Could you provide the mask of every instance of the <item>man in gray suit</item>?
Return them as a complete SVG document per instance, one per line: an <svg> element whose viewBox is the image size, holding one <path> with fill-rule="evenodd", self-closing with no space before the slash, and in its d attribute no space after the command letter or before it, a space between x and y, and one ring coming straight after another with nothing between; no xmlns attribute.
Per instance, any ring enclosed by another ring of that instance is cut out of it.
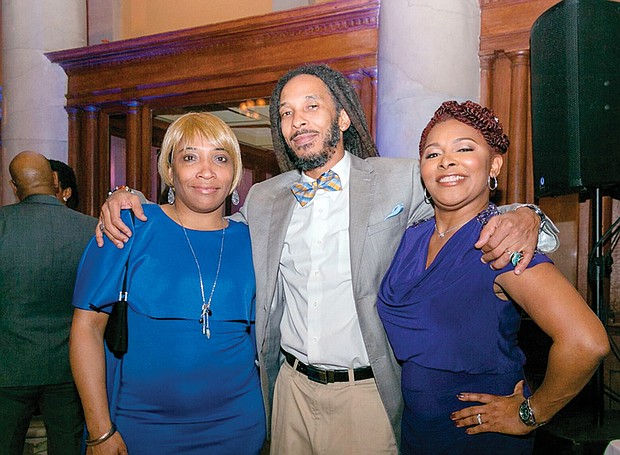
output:
<svg viewBox="0 0 620 455"><path fill-rule="evenodd" d="M20 202L0 209L0 454L22 455L28 425L35 410L40 409L46 427L50 454L79 454L83 430L83 413L69 366L68 342L73 310L71 303L78 262L96 224L96 219L67 208L55 197L57 184L48 161L43 155L27 151L17 155L10 163L11 185Z"/></svg>
<svg viewBox="0 0 620 455"><path fill-rule="evenodd" d="M324 65L308 65L289 72L279 80L271 98L270 111L274 148L282 169L294 169L251 187L242 212L250 226L257 285L257 343L265 403L272 422L271 452L275 454L363 454L397 453L402 409L399 367L393 355L375 308L378 287L408 224L432 216L432 207L424 202L417 160L378 158L357 94L344 76ZM509 261L504 249L529 252L517 270L522 270L533 254L539 229L539 218L527 209L494 218L483 232L480 243L489 251L487 260L497 259L500 268ZM136 195L120 191L103 207L100 227L119 247L130 233L117 216L120 209L133 207L137 217L143 219Z"/></svg>
<svg viewBox="0 0 620 455"><path fill-rule="evenodd" d="M378 286L392 259L406 226L432 215L432 206L424 201L417 160L378 158L362 109L353 88L341 74L323 65L300 67L282 77L275 88L270 104L273 143L281 163L296 169L253 186L246 200L244 212L250 226L257 282L257 309L256 328L266 402L270 404L273 390L272 453L287 454L298 453L397 453L402 407L399 366L394 358L375 307ZM498 268L508 263L504 249L535 251L539 219L528 211L519 210L522 224L515 231L530 234L517 239L508 239L499 219L494 220L483 235L489 235L495 230L490 259L499 258ZM328 171L337 172L340 190L310 188L311 203L300 197L298 203L290 193L297 191L298 182L319 185ZM504 217L518 217L515 212Z"/></svg>

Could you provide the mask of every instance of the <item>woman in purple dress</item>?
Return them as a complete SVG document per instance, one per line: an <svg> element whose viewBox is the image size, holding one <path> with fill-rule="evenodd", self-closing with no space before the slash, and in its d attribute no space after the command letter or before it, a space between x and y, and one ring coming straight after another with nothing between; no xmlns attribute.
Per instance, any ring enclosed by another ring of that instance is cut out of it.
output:
<svg viewBox="0 0 620 455"><path fill-rule="evenodd" d="M405 405L402 423L402 452L419 454L514 454L531 453L533 445L532 431L550 419L584 387L609 349L606 332L598 319L573 287L542 253L506 250L513 264L497 271L481 262L482 253L474 247L482 227L498 210L489 200L490 192L497 187L497 180L509 142L499 122L490 110L470 101L461 104L450 100L442 104L423 132L420 145L420 169L428 201L434 205L435 217L408 228L381 286L378 303L378 310L397 358L402 363L402 389ZM545 380L533 394L525 384L523 367L526 359L517 342L521 308L553 339ZM524 255L533 256L528 268L520 275L512 272Z"/></svg>

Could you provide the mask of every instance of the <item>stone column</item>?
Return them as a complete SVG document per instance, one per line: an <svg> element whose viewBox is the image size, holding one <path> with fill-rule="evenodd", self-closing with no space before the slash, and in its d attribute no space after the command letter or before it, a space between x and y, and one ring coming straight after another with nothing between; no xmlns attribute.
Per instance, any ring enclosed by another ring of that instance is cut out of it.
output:
<svg viewBox="0 0 620 455"><path fill-rule="evenodd" d="M3 77L2 172L0 195L2 205L16 202L8 183L8 165L15 155L24 150L31 150L39 152L50 158L67 161L68 116L64 108L67 78L62 68L50 62L43 54L50 51L86 46L86 2L82 0L2 0L2 73Z"/></svg>
<svg viewBox="0 0 620 455"><path fill-rule="evenodd" d="M468 99L478 101L480 78L478 57L480 26L480 8L477 0L389 0L381 2L379 36L378 88L378 117L377 140L379 152L382 156L401 157L417 157L421 131L442 101L454 99L461 101Z"/></svg>

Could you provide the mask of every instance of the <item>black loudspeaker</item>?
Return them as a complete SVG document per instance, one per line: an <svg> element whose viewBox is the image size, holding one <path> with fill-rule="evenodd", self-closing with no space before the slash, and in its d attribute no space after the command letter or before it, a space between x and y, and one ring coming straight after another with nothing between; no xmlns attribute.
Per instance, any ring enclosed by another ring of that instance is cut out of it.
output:
<svg viewBox="0 0 620 455"><path fill-rule="evenodd" d="M531 64L532 124L535 194L539 197L578 192L588 188L600 188L616 186L620 183L620 3L606 0L564 0L543 13L531 28Z"/></svg>

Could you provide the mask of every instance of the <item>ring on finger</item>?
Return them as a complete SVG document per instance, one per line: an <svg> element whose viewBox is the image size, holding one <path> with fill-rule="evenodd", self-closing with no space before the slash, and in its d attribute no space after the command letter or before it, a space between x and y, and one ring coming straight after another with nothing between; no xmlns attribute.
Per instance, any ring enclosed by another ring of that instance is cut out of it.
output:
<svg viewBox="0 0 620 455"><path fill-rule="evenodd" d="M99 225L99 229L103 232L105 229L105 225L102 221Z"/></svg>
<svg viewBox="0 0 620 455"><path fill-rule="evenodd" d="M512 265L516 267L523 258L523 252L521 251L515 251L510 254L510 261L512 264Z"/></svg>
<svg viewBox="0 0 620 455"><path fill-rule="evenodd" d="M478 424L478 425L482 425L483 424L482 420L481 415L479 412L476 416L476 417Z"/></svg>

